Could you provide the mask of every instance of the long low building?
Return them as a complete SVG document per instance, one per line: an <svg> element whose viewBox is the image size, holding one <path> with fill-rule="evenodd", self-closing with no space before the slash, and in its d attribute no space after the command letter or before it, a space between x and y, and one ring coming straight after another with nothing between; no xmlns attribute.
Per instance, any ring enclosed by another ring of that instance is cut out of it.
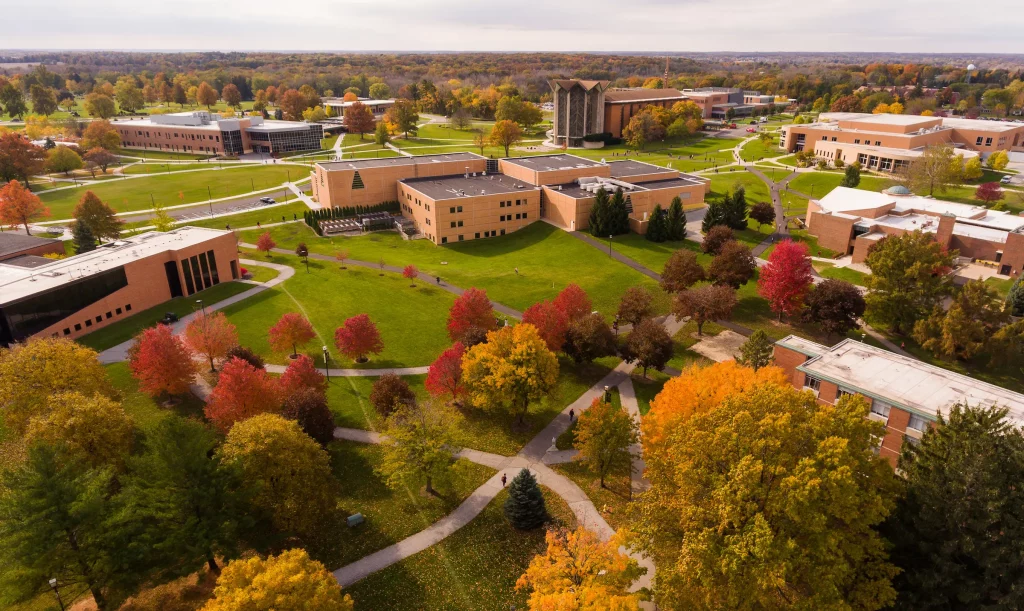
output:
<svg viewBox="0 0 1024 611"><path fill-rule="evenodd" d="M591 209L599 188L611 193L621 188L625 196L632 231L645 233L655 206L667 210L673 198L678 197L686 207L701 205L709 188L709 181L670 169L634 160L597 161L566 154L544 155L494 160L471 153L446 154L317 163L311 177L314 194L322 205L337 207L372 206L383 202L398 201L404 217L412 220L419 233L437 244L499 236L541 219L567 230L587 229Z"/></svg>
<svg viewBox="0 0 1024 611"><path fill-rule="evenodd" d="M152 116L142 119L113 120L112 124L119 133L122 147L188 153L203 153L219 155L239 155L247 153L275 154L299 151L319 150L323 134L323 126L313 123L266 120L258 116L248 116L237 118L219 118L205 111L196 111Z"/></svg>
<svg viewBox="0 0 1024 611"><path fill-rule="evenodd" d="M787 152L812 151L817 157L833 159L838 158L849 163L863 159L863 167L885 171L898 169L898 165L891 163L885 168L881 159L909 161L929 146L950 145L958 149L968 157L970 151L985 157L998 150L1024 151L1024 123L943 117L907 115L851 113L822 113L816 123L783 126L779 145ZM879 151L873 154L866 147L873 147ZM867 160L873 155L878 162ZM900 155L897 151L911 152Z"/></svg>
<svg viewBox="0 0 1024 611"><path fill-rule="evenodd" d="M27 255L0 262L0 346L34 337L79 337L175 297L189 296L226 281L238 279L240 272L235 237L231 232L197 227L184 227L168 232L149 232L103 245L92 251L59 260Z"/></svg>
<svg viewBox="0 0 1024 611"><path fill-rule="evenodd" d="M820 403L831 404L847 394L861 395L870 403L870 419L886 424L886 432L879 446L878 453L895 467L903 442L916 443L928 429L936 423L938 415L947 416L952 407L957 404L1004 407L1009 410L1009 420L1019 426L1024 424L1024 395L848 338L831 348L793 335L776 342L774 349L774 363L785 371L794 387L813 391Z"/></svg>
<svg viewBox="0 0 1024 611"><path fill-rule="evenodd" d="M842 187L837 187L821 199L809 201L807 223L809 232L817 238L819 245L837 252L852 255L853 262L859 263L865 260L871 246L884 237L918 231L932 234L943 247L958 250L960 256L994 263L1002 275L1017 276L1024 270L1024 216L969 205L913 195L905 187L895 186L880 193Z"/></svg>
<svg viewBox="0 0 1024 611"><path fill-rule="evenodd" d="M59 240L21 234L10 231L0 232L0 261L9 260L24 256L32 256L41 257L47 254L61 255L65 253L63 242Z"/></svg>

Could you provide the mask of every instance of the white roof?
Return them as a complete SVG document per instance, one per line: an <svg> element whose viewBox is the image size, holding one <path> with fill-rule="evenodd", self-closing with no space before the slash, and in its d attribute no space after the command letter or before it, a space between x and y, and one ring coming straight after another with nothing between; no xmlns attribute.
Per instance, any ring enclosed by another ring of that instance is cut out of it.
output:
<svg viewBox="0 0 1024 611"><path fill-rule="evenodd" d="M845 212L853 210L868 210L882 207L894 203L895 197L887 194L839 186L818 200L818 204L823 211L834 212Z"/></svg>
<svg viewBox="0 0 1024 611"><path fill-rule="evenodd" d="M378 100L376 99L361 99L350 101L346 101L342 98L335 97L333 98L324 98L321 102L325 105L347 108L356 102L359 102L366 106L377 105L387 105L395 103L395 99Z"/></svg>
<svg viewBox="0 0 1024 611"><path fill-rule="evenodd" d="M942 119L943 125L955 128L964 129L999 132L1022 128L1024 128L1024 123L1019 122L1001 121L962 118L958 117L946 117Z"/></svg>
<svg viewBox="0 0 1024 611"><path fill-rule="evenodd" d="M0 262L0 304L5 304L101 272L117 268L130 262L163 253L189 247L229 233L229 231L187 226L165 233L154 231L119 240L91 251L32 268L26 268Z"/></svg>
<svg viewBox="0 0 1024 611"><path fill-rule="evenodd" d="M980 239L992 242L1004 243L1007 241L1008 231L995 228L973 225L962 223L954 223L953 234L961 236Z"/></svg>
<svg viewBox="0 0 1024 611"><path fill-rule="evenodd" d="M939 118L934 117L914 115L906 115L881 113L879 114L865 114L860 116L843 119L867 123L890 125L911 126L919 123L930 122Z"/></svg>
<svg viewBox="0 0 1024 611"><path fill-rule="evenodd" d="M1009 409L1009 419L1018 424L1024 424L1024 395L911 358L903 356L853 340L848 339L830 348L817 344L818 354L796 368L804 373L836 383L840 387L888 402L933 420L937 411L945 416L955 404L965 402L971 405L997 405ZM810 342L791 336L779 341L780 345L808 354Z"/></svg>
<svg viewBox="0 0 1024 611"><path fill-rule="evenodd" d="M934 216L918 214L907 214L905 215L887 215L874 219L865 219L864 222L898 229L910 232L918 230L927 233L933 233L937 231L938 227L939 219Z"/></svg>

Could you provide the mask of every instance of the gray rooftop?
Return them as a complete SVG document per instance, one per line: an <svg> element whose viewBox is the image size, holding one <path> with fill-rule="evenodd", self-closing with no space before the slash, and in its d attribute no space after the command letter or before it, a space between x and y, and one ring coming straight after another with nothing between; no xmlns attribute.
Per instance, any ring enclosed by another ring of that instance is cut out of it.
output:
<svg viewBox="0 0 1024 611"><path fill-rule="evenodd" d="M58 240L25 235L6 231L0 233L0 256L4 256L20 252L47 244L59 242Z"/></svg>
<svg viewBox="0 0 1024 611"><path fill-rule="evenodd" d="M402 166L450 161L461 161L482 160L487 159L477 154L469 152L454 152L452 153L394 157L388 158L374 158L328 162L318 162L317 165L328 171L335 170L342 170Z"/></svg>
<svg viewBox="0 0 1024 611"><path fill-rule="evenodd" d="M705 181L689 175L682 174L675 178L635 183L639 186L649 190L670 188L679 187L685 187L704 184Z"/></svg>
<svg viewBox="0 0 1024 611"><path fill-rule="evenodd" d="M507 158L502 161L537 171L547 171L572 169L594 167L605 165L600 162L568 154L557 154L512 158Z"/></svg>
<svg viewBox="0 0 1024 611"><path fill-rule="evenodd" d="M612 178L620 178L641 175L656 173L666 173L675 171L668 168L636 160L629 159L606 162L611 171Z"/></svg>
<svg viewBox="0 0 1024 611"><path fill-rule="evenodd" d="M403 179L400 182L434 200L458 199L476 196L509 193L524 193L532 191L539 191L538 187L502 174L481 174L466 176L462 174L446 176Z"/></svg>

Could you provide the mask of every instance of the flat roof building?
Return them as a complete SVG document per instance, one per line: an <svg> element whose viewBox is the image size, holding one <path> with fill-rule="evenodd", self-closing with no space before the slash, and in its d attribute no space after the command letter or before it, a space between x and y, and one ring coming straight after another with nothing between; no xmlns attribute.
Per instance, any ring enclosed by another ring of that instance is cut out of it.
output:
<svg viewBox="0 0 1024 611"><path fill-rule="evenodd" d="M239 155L247 153L261 153L272 154L319 149L323 134L323 126L315 123L264 120L262 116L245 116L237 118L220 118L205 111L186 112L152 116L141 119L116 120L111 123L118 132L124 147L188 153L205 153L213 155Z"/></svg>
<svg viewBox="0 0 1024 611"><path fill-rule="evenodd" d="M166 233L153 231L105 244L92 251L59 260L48 260L30 254L0 262L0 346L34 337L50 336L76 338L176 297L191 295L222 282L237 279L239 275L237 248L234 235L227 231L193 227L183 227Z"/></svg>
<svg viewBox="0 0 1024 611"><path fill-rule="evenodd" d="M932 234L943 247L958 250L961 256L993 263L1002 275L1017 276L1024 268L1024 216L969 205L913 195L905 187L896 186L879 193L837 186L824 197L809 202L807 216L808 231L817 238L819 245L837 252L851 255L855 263L864 262L871 245L889 235L900 235L914 230Z"/></svg>
<svg viewBox="0 0 1024 611"><path fill-rule="evenodd" d="M1024 425L1024 395L908 357L850 339L830 347L792 335L776 342L774 349L775 364L785 371L794 387L812 391L821 403L831 404L846 394L862 395L871 405L869 418L886 424L886 433L879 447L879 454L895 465L904 441L915 443L937 420L937 413L947 417L954 404L963 403L973 406L999 406L1009 410L1008 418L1017 426Z"/></svg>
<svg viewBox="0 0 1024 611"><path fill-rule="evenodd" d="M0 232L0 261L8 260L29 255L40 257L46 254L58 254L63 255L65 252L63 242L59 240L19 234L12 231Z"/></svg>

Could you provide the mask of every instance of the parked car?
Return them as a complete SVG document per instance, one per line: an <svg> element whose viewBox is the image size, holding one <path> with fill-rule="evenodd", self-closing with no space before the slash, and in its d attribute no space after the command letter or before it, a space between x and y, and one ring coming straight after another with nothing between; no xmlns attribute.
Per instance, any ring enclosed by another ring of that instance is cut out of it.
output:
<svg viewBox="0 0 1024 611"><path fill-rule="evenodd" d="M179 321L179 317L176 313L172 312L166 312L163 318L159 322L160 324L169 325Z"/></svg>
<svg viewBox="0 0 1024 611"><path fill-rule="evenodd" d="M276 202L273 198L267 197L262 197L258 200L262 203L267 204L275 204Z"/></svg>
<svg viewBox="0 0 1024 611"><path fill-rule="evenodd" d="M752 127L748 128L747 127L745 131L749 133L753 133L757 132L757 129Z"/></svg>
<svg viewBox="0 0 1024 611"><path fill-rule="evenodd" d="M1010 184L1011 182L1011 176L1007 175L1005 175L1000 179L1000 183L1005 184Z"/></svg>
<svg viewBox="0 0 1024 611"><path fill-rule="evenodd" d="M750 125L755 125L757 122L757 120L755 119L751 119L749 122Z"/></svg>
<svg viewBox="0 0 1024 611"><path fill-rule="evenodd" d="M737 129L737 127L738 127L736 123L731 123L729 126L730 129Z"/></svg>

